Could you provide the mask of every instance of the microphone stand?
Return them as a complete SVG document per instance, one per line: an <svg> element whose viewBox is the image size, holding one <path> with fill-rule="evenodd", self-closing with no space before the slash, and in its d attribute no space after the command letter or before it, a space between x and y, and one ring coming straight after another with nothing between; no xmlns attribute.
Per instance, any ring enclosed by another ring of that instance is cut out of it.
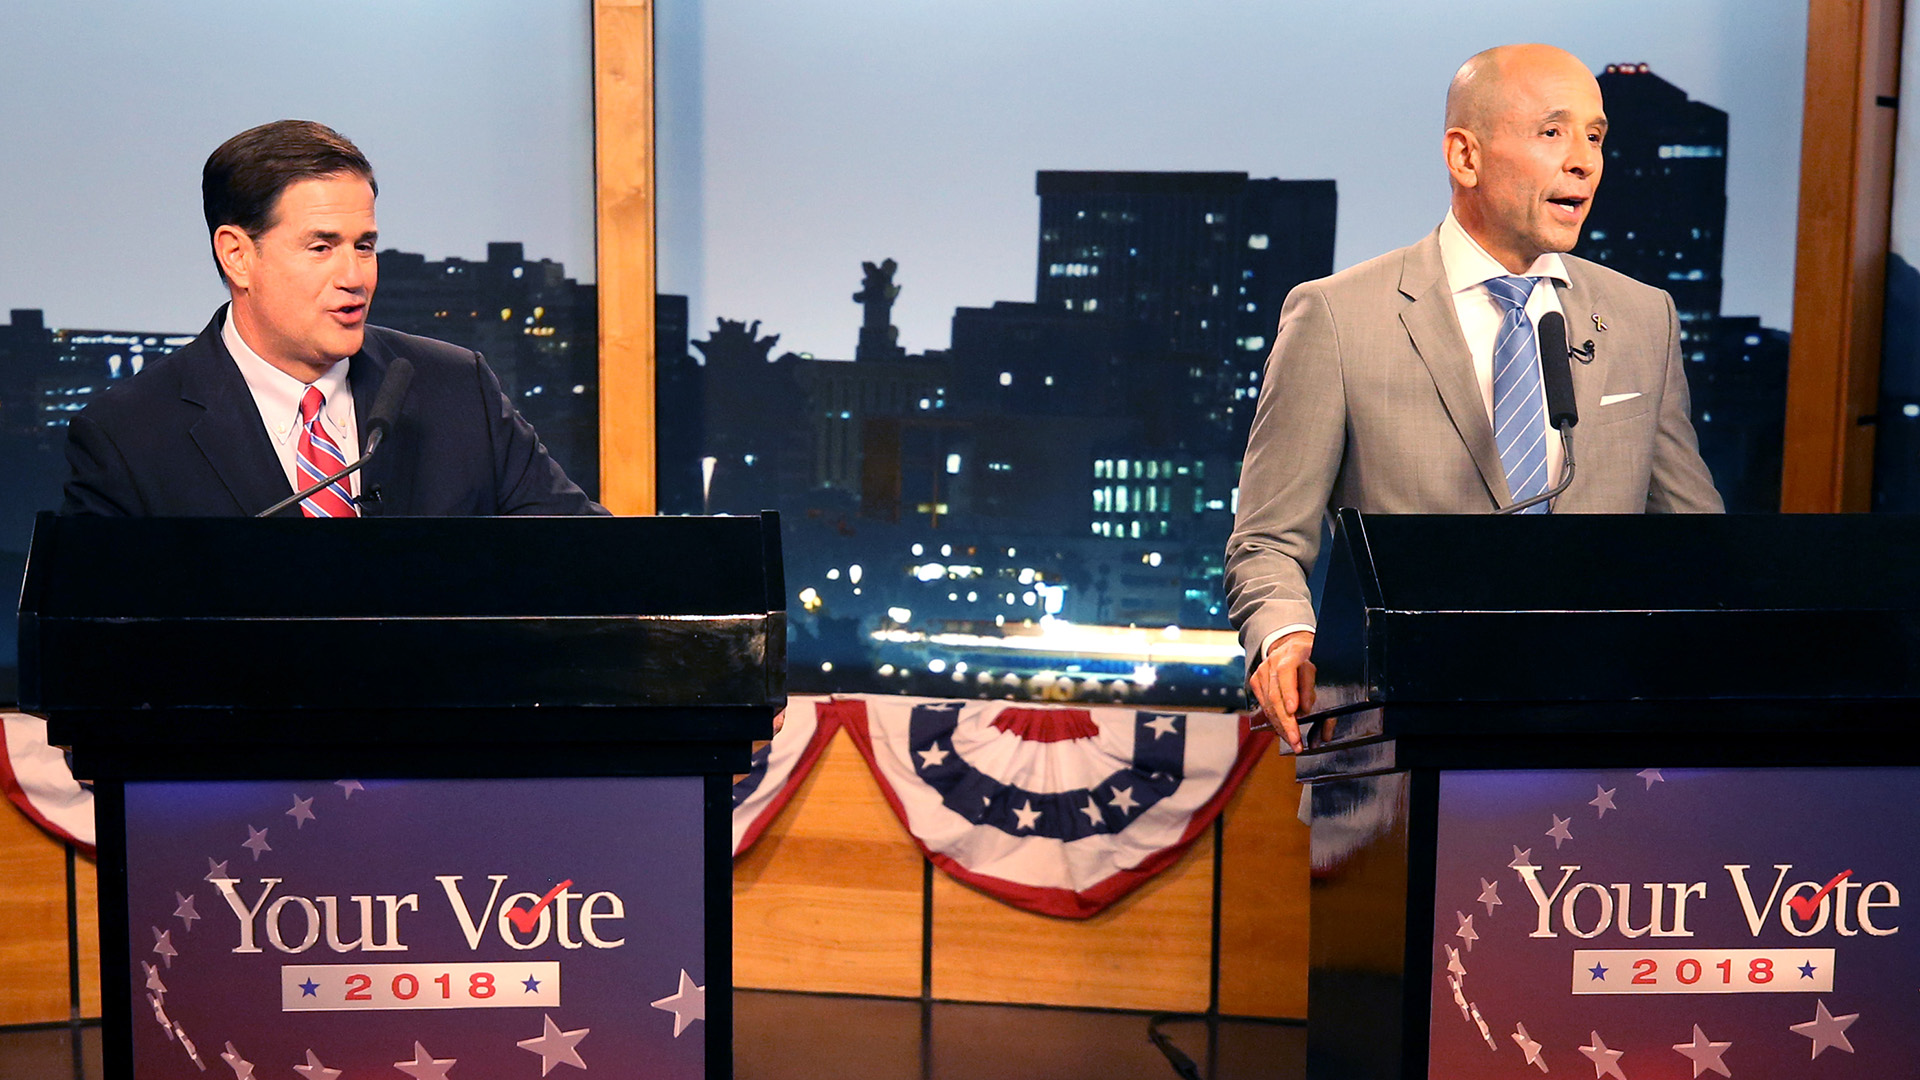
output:
<svg viewBox="0 0 1920 1080"><path fill-rule="evenodd" d="M332 484L352 475L364 466L378 447L386 432L384 427L375 427L369 435L367 448L355 462L254 515L260 518L271 517L287 507L301 502Z"/></svg>
<svg viewBox="0 0 1920 1080"><path fill-rule="evenodd" d="M1561 480L1548 490L1495 511L1496 516L1514 514L1555 498L1570 486L1575 472L1575 461L1572 436L1573 423L1566 423L1559 427L1563 448L1563 470Z"/></svg>

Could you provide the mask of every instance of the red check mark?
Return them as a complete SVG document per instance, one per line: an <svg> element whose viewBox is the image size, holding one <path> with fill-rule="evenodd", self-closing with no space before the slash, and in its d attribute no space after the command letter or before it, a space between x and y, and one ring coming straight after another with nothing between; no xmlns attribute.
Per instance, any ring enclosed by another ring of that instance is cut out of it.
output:
<svg viewBox="0 0 1920 1080"><path fill-rule="evenodd" d="M1800 919L1804 921L1811 921L1816 913L1822 900L1845 879L1853 872L1849 869L1840 873L1809 898L1789 897L1788 902Z"/></svg>
<svg viewBox="0 0 1920 1080"><path fill-rule="evenodd" d="M529 910L523 910L515 906L509 907L504 913L522 934L531 933L542 911L563 891L573 885L572 879L568 879L555 886Z"/></svg>

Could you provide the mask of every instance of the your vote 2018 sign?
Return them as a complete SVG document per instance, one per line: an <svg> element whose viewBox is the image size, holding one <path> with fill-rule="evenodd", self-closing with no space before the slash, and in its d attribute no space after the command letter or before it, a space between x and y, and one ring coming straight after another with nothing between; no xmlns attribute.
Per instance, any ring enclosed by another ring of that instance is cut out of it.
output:
<svg viewBox="0 0 1920 1080"><path fill-rule="evenodd" d="M705 1074L702 779L677 777L612 779L135 783L126 786L128 888L135 1010L132 1054L138 1078L399 1077L542 1077L556 1072L691 1079Z"/></svg>
<svg viewBox="0 0 1920 1080"><path fill-rule="evenodd" d="M1441 776L1429 1076L1436 1078L1519 1077L1544 1073L1601 1078L1910 1076L1920 1058L1920 957L1910 904L1920 869L1913 838L1920 833L1920 769L1674 770L1449 772Z"/></svg>

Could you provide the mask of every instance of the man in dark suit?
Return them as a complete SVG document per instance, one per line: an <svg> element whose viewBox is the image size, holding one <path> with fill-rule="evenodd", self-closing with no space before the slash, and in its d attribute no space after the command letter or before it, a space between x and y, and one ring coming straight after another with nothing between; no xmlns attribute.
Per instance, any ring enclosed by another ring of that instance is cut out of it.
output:
<svg viewBox="0 0 1920 1080"><path fill-rule="evenodd" d="M554 463L479 354L453 345L366 325L377 280L374 176L365 156L342 136L315 122L279 121L238 134L210 155L203 173L203 199L214 257L231 296L194 343L150 365L72 419L66 449L71 469L61 512L124 516L232 516L257 514L320 478L315 465L356 460L381 382L396 359L409 360L414 377L391 431L363 472L281 512L287 515L484 516L514 514L605 514Z"/></svg>

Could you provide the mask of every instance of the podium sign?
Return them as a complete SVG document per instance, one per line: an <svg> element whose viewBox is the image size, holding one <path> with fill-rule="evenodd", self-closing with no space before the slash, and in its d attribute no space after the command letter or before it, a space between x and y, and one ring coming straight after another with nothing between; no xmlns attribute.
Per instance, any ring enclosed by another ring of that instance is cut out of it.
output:
<svg viewBox="0 0 1920 1080"><path fill-rule="evenodd" d="M1908 1021L1920 971L1920 947L1909 907L1920 894L1911 838L1920 830L1920 768L1446 771L1440 775L1433 927L1434 957L1428 1075L1435 1078L1519 1077L1547 1070L1602 1076L1721 1075L1904 1075L1920 1057L1920 1029Z"/></svg>
<svg viewBox="0 0 1920 1080"><path fill-rule="evenodd" d="M199 1069L284 1076L296 1066L372 1074L540 1076L561 1064L684 1079L706 1076L703 780L698 777L476 780L130 782L125 786L128 924L135 1008L131 1024L135 1076L193 1076Z"/></svg>

